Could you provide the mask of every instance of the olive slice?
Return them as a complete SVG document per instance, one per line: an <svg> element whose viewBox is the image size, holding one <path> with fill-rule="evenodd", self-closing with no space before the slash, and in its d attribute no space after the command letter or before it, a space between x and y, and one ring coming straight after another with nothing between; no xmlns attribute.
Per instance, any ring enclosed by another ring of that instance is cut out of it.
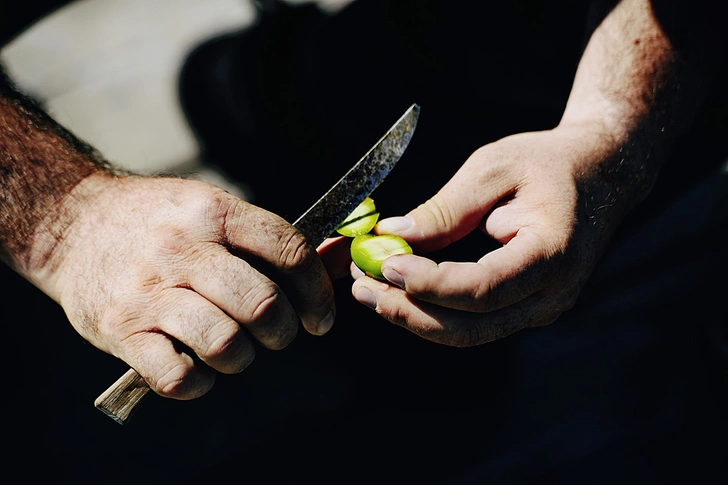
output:
<svg viewBox="0 0 728 485"><path fill-rule="evenodd" d="M343 236L352 237L368 233L373 229L377 222L380 214L376 212L376 208L373 200L369 196L337 227L336 231Z"/></svg>
<svg viewBox="0 0 728 485"><path fill-rule="evenodd" d="M354 220L338 228L337 231L341 235L349 237L354 237L368 233L373 229L377 222L379 217L379 213L373 213Z"/></svg>
<svg viewBox="0 0 728 485"><path fill-rule="evenodd" d="M350 250L352 259L358 268L368 275L379 280L386 281L381 271L381 267L384 260L391 256L399 254L413 254L412 248L409 245L402 237L390 234L380 235L369 233L357 236L353 239Z"/></svg>

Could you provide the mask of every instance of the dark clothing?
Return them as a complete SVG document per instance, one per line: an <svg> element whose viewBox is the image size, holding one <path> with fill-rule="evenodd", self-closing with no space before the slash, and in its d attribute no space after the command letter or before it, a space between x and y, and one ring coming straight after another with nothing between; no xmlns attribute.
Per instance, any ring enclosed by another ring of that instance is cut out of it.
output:
<svg viewBox="0 0 728 485"><path fill-rule="evenodd" d="M19 415L26 433L11 432L18 456L33 456L47 463L66 483L209 483L234 477L247 483L338 483L367 482L529 484L588 484L725 483L727 477L728 344L722 278L728 268L724 238L728 221L728 174L721 168L728 158L725 83L717 83L691 129L679 142L652 195L631 214L574 308L550 326L529 330L477 348L455 349L427 342L383 320L351 299L348 279L337 283L337 322L329 334L319 339L301 331L294 344L279 352L260 350L253 365L239 376L221 376L210 394L189 403L150 397L127 426L121 427L90 407L93 401L127 366L85 344L64 322L63 311L7 269L1 281L11 304L2 309L8 342L27 342L24 327L10 322L54 321L29 349L11 347L5 368L17 370L15 393L5 400L6 415ZM582 2L463 2L359 0L332 18L308 6L285 9L248 30L209 41L191 55L181 74L180 96L208 162L252 187L255 202L292 220L350 167L414 101L423 107L417 129L405 156L373 196L384 216L402 214L432 195L476 148L509 134L554 127L560 119L581 51L594 24ZM474 235L433 257L472 261L494 245L481 235ZM64 401L51 407L48 396L62 396Z"/></svg>

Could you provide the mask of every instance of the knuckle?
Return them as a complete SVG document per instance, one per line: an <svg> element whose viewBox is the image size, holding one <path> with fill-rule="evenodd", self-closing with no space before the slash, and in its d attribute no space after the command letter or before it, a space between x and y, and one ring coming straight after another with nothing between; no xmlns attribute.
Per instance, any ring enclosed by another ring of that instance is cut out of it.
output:
<svg viewBox="0 0 728 485"><path fill-rule="evenodd" d="M435 227L442 227L447 228L451 227L453 218L451 214L446 211L447 205L442 203L438 203L438 195L436 195L422 204L418 208L430 221Z"/></svg>
<svg viewBox="0 0 728 485"><path fill-rule="evenodd" d="M205 190L204 195L199 199L203 203L199 206L203 214L208 214L217 219L224 220L229 217L234 217L240 214L244 209L244 205L242 199L232 198L228 192L216 187L211 187L210 190Z"/></svg>
<svg viewBox="0 0 728 485"><path fill-rule="evenodd" d="M204 355L209 358L218 358L223 357L227 354L237 352L240 346L241 340L241 330L239 326L226 324L217 324L214 329L215 335L207 344L203 351Z"/></svg>
<svg viewBox="0 0 728 485"><path fill-rule="evenodd" d="M185 383L189 380L189 375L192 371L188 366L178 363L169 368L163 369L158 377L153 378L155 388L164 395L172 397L181 396L185 393L186 389Z"/></svg>
<svg viewBox="0 0 728 485"><path fill-rule="evenodd" d="M115 353L121 352L122 347L128 348L128 351L137 351L137 348L143 347L146 334L155 330L154 319L143 318L142 315L134 311L124 310L114 308L109 310L110 314L98 321L95 331L96 337L104 339L110 348L115 349Z"/></svg>
<svg viewBox="0 0 728 485"><path fill-rule="evenodd" d="M145 261L140 261L138 265L139 269L136 276L137 281L140 287L152 290L161 286L166 280L179 280L182 276L179 271L175 271L171 268L177 267L180 261L190 265L202 264L209 252L209 247L200 240L197 230L191 227L188 222L167 222L152 230L153 245L151 252L151 258ZM172 266L167 263L174 262Z"/></svg>
<svg viewBox="0 0 728 485"><path fill-rule="evenodd" d="M272 283L262 283L251 301L251 323L254 328L254 337L263 345L272 350L280 350L290 344L297 337L298 321L294 314L288 315L285 306L285 299L279 287Z"/></svg>
<svg viewBox="0 0 728 485"><path fill-rule="evenodd" d="M207 201L207 206L212 218L219 228L221 232L221 237L226 238L233 232L231 228L240 227L246 227L249 222L249 217L250 211L253 206L244 200L232 197L226 192L220 191L212 193Z"/></svg>
<svg viewBox="0 0 728 485"><path fill-rule="evenodd" d="M308 243L303 234L293 228L285 229L281 234L281 250L279 254L279 262L282 267L290 270L294 270L297 272L304 273L310 270L315 260L314 256L315 250Z"/></svg>
<svg viewBox="0 0 728 485"><path fill-rule="evenodd" d="M265 280L260 282L252 287L247 293L245 299L244 306L251 309L250 314L252 321L264 321L272 319L275 315L282 295L279 287L269 280Z"/></svg>
<svg viewBox="0 0 728 485"><path fill-rule="evenodd" d="M153 387L158 394L175 399L188 400L197 398L208 392L212 387L215 379L204 379L198 371L190 364L177 362L161 370L158 378L153 380L154 384Z"/></svg>
<svg viewBox="0 0 728 485"><path fill-rule="evenodd" d="M200 352L204 361L213 366L219 371L230 374L242 372L246 368L253 362L255 355L255 350L246 339L244 330L239 326L233 322L225 322L225 325L219 325L215 331L216 335L206 345Z"/></svg>

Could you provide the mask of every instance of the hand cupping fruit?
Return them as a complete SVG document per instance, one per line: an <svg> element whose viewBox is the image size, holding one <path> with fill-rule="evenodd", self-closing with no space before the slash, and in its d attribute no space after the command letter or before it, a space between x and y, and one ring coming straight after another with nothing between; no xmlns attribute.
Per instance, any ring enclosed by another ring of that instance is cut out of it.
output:
<svg viewBox="0 0 728 485"><path fill-rule="evenodd" d="M350 251L352 259L356 266L368 276L381 280L386 281L381 271L382 262L390 256L400 254L413 254L412 249L406 241L399 236L390 234L382 235L376 235L371 232L378 221L379 216L373 200L367 197L342 223L336 230L341 235L352 238Z"/></svg>

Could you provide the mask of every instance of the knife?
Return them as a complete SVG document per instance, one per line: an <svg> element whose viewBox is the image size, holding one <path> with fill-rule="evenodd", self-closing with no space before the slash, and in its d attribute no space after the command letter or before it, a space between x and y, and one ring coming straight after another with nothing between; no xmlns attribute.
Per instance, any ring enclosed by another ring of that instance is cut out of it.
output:
<svg viewBox="0 0 728 485"><path fill-rule="evenodd" d="M312 246L318 247L327 237L331 236L344 219L368 196L376 189L396 164L407 147L415 130L420 110L419 105L413 104L364 156L315 203L293 223ZM138 405L150 390L145 380L133 369L129 370L96 399L94 403L95 407L120 424L126 424Z"/></svg>

